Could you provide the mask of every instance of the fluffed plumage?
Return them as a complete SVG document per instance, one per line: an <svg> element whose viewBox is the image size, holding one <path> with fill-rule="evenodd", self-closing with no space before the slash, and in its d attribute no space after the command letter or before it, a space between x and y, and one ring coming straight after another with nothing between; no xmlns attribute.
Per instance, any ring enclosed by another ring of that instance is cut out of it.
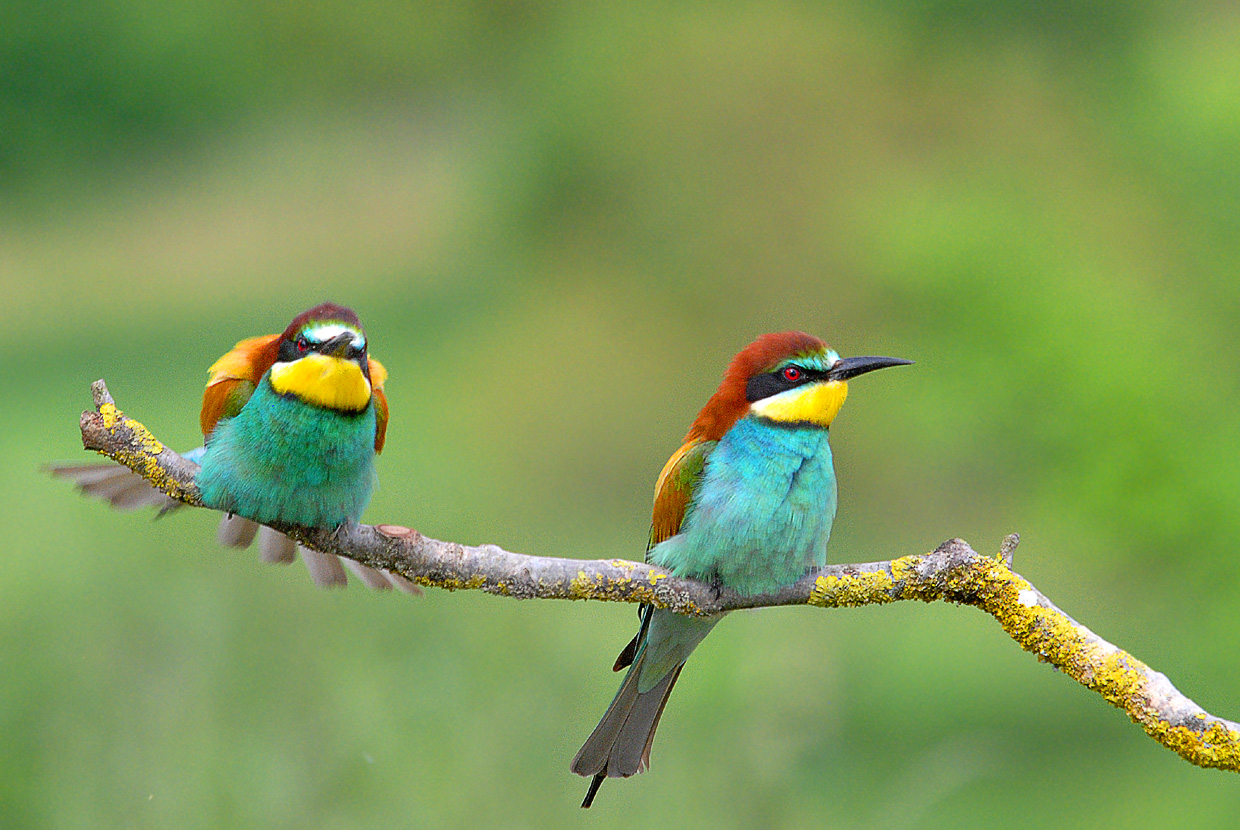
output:
<svg viewBox="0 0 1240 830"><path fill-rule="evenodd" d="M847 392L846 379L877 368L909 362L890 358L855 358L842 360L819 339L796 331L761 336L732 359L720 386L694 421L681 447L671 456L657 480L647 560L680 576L697 579L747 595L770 592L801 577L809 569L826 564L826 547L836 509L836 486L827 431ZM604 778L629 776L648 768L652 741L668 698L690 654L722 617L690 617L643 605L639 631L617 658L613 670L630 669L606 713L570 765L574 773L593 778L582 806L589 808Z"/></svg>
<svg viewBox="0 0 1240 830"><path fill-rule="evenodd" d="M329 527L358 520L370 497L374 481L373 456L384 447L389 413L384 387L387 370L367 354L367 345L356 314L346 307L325 303L299 314L282 333L243 339L211 366L199 418L206 445L184 455L202 466L197 479L205 504L228 512L219 525L218 541L227 546L248 547L257 534L262 561L292 562L299 550L316 584L322 587L342 586L348 579L338 558L299 547L292 539L258 523L265 521ZM93 465L52 465L53 474L74 479L83 493L104 498L122 510L153 503L165 511L177 504L122 466ZM415 585L388 572L350 562L350 571L371 588L397 587L406 592L419 593ZM282 390L273 388L273 369L284 369ZM314 359L314 367L297 361Z"/></svg>

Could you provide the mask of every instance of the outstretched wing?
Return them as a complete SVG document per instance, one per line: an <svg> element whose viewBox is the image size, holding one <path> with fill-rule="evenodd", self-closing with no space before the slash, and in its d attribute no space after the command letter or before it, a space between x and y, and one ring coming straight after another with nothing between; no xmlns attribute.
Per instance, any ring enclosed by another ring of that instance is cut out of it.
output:
<svg viewBox="0 0 1240 830"><path fill-rule="evenodd" d="M380 362L372 358L368 358L370 379L375 406L376 421L375 452L380 453L384 446L389 415L388 403L383 388L385 382L387 378L387 372Z"/></svg>
<svg viewBox="0 0 1240 830"><path fill-rule="evenodd" d="M280 334L244 339L209 368L209 379L204 393L200 421L204 436L209 436L220 418L235 416L247 402L262 376L277 360Z"/></svg>
<svg viewBox="0 0 1240 830"><path fill-rule="evenodd" d="M717 441L694 439L687 442L669 459L657 480L649 545L649 549L678 533L694 491L701 477L707 458L717 445Z"/></svg>

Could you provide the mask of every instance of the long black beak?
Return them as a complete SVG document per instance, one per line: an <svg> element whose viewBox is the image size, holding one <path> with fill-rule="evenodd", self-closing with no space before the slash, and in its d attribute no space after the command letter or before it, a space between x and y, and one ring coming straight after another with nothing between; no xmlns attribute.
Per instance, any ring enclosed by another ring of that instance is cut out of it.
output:
<svg viewBox="0 0 1240 830"><path fill-rule="evenodd" d="M349 332L342 332L342 333L322 343L318 350L325 355L340 357L345 357L348 349L352 344L354 335Z"/></svg>
<svg viewBox="0 0 1240 830"><path fill-rule="evenodd" d="M865 373L884 368L902 365L910 365L914 362L905 359L886 357L867 356L840 359L827 373L827 379L835 381L845 380Z"/></svg>

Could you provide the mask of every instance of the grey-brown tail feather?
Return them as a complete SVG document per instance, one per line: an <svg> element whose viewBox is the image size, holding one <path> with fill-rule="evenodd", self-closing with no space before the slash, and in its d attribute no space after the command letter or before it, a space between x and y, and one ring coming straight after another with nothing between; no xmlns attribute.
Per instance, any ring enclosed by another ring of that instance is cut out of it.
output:
<svg viewBox="0 0 1240 830"><path fill-rule="evenodd" d="M643 661L640 657L627 674L609 708L573 760L570 768L577 774L594 778L581 807L589 807L603 779L607 777L627 777L647 769L655 731L668 698L683 667L679 664L646 693L638 692L638 679Z"/></svg>
<svg viewBox="0 0 1240 830"><path fill-rule="evenodd" d="M183 505L155 488L145 479L123 466L109 462L99 463L73 464L52 463L43 468L54 476L71 479L83 494L108 501L117 510L131 510L146 506L159 507L158 517ZM270 528L233 514L227 514L221 520L217 537L222 545L241 548L249 547L258 532L261 559L266 562L295 562L299 548L295 541ZM303 558L316 584L320 587L344 586L347 582L347 577L338 557L302 548ZM386 590L394 586L408 594L421 595L421 588L396 573L378 570L350 561L347 567L367 586L377 590Z"/></svg>
<svg viewBox="0 0 1240 830"><path fill-rule="evenodd" d="M127 468L109 462L105 463L69 464L49 464L43 468L54 476L72 480L82 494L108 501L115 509L127 511L147 506L158 506L162 513L181 504L153 487L150 483Z"/></svg>

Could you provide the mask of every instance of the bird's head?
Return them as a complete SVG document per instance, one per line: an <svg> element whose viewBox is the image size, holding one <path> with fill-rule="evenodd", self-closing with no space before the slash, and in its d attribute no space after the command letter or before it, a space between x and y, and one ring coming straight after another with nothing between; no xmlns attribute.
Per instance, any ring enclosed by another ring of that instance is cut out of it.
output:
<svg viewBox="0 0 1240 830"><path fill-rule="evenodd" d="M729 366L719 389L699 415L689 436L717 439L741 417L752 416L779 424L829 427L848 395L847 381L855 376L886 367L910 364L908 360L884 357L842 358L822 340L801 332L782 332L763 335L737 354Z"/></svg>
<svg viewBox="0 0 1240 830"><path fill-rule="evenodd" d="M282 334L279 342L277 359L271 369L271 384L277 393L294 395L312 405L340 411L355 412L364 409L370 401L372 393L366 338L357 316L351 309L331 303L324 303L299 314Z"/></svg>

